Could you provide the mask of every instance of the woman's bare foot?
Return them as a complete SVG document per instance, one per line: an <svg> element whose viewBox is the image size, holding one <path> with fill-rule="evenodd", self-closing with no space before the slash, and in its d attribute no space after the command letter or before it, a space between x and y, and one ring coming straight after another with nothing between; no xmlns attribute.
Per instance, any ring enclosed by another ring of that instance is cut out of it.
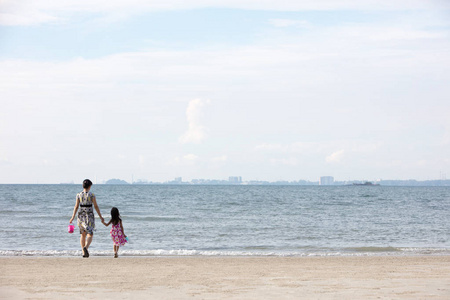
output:
<svg viewBox="0 0 450 300"><path fill-rule="evenodd" d="M83 257L88 258L89 257L89 253L86 247L83 247Z"/></svg>

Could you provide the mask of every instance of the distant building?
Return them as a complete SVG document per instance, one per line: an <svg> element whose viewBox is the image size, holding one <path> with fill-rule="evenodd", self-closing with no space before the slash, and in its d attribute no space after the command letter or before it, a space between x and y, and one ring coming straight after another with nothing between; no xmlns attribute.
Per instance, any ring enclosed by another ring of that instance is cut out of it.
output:
<svg viewBox="0 0 450 300"><path fill-rule="evenodd" d="M230 176L229 178L229 182L234 184L238 184L242 183L242 177L240 176Z"/></svg>
<svg viewBox="0 0 450 300"><path fill-rule="evenodd" d="M177 177L172 181L176 183L181 183L182 181L182 177Z"/></svg>
<svg viewBox="0 0 450 300"><path fill-rule="evenodd" d="M324 176L320 177L320 179L319 184L322 185L333 185L334 183L334 177L330 176Z"/></svg>

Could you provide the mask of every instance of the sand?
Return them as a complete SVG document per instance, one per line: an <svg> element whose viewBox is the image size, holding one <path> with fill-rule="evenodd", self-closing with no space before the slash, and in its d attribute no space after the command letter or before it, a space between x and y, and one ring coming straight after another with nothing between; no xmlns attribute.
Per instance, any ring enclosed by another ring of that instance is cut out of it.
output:
<svg viewBox="0 0 450 300"><path fill-rule="evenodd" d="M108 257L92 257L88 259L77 257L60 258L48 257L0 257L0 299L7 299L140 299L450 299L450 256L368 257L175 257L120 257L116 259Z"/></svg>

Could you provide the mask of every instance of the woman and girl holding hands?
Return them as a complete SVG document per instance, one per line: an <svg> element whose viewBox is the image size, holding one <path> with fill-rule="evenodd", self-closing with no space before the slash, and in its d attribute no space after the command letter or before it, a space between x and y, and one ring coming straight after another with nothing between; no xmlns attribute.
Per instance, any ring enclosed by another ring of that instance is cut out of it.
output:
<svg viewBox="0 0 450 300"><path fill-rule="evenodd" d="M76 203L74 208L72 217L69 222L72 223L78 210L77 224L80 230L81 237L80 238L80 242L83 253L83 257L88 258L89 254L88 250L93 238L93 232L95 228L95 221L93 209L94 207L102 223L106 226L112 224L112 228L110 232L114 247L114 257L117 258L119 247L124 245L127 241L124 232L123 226L119 211L115 206L111 210L111 220L107 223L105 222L98 207L95 196L90 190L92 183L89 179L83 180L83 191L77 194L76 199Z"/></svg>

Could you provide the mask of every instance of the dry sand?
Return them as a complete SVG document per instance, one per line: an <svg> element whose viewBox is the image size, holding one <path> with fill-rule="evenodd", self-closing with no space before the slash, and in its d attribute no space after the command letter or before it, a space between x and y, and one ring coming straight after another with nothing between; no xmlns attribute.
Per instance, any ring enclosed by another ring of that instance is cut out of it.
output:
<svg viewBox="0 0 450 300"><path fill-rule="evenodd" d="M122 257L118 259L91 256L91 258L9 257L0 258L0 299L102 299L106 298L139 299L450 299L450 256L388 257L291 257L287 258L271 257Z"/></svg>

